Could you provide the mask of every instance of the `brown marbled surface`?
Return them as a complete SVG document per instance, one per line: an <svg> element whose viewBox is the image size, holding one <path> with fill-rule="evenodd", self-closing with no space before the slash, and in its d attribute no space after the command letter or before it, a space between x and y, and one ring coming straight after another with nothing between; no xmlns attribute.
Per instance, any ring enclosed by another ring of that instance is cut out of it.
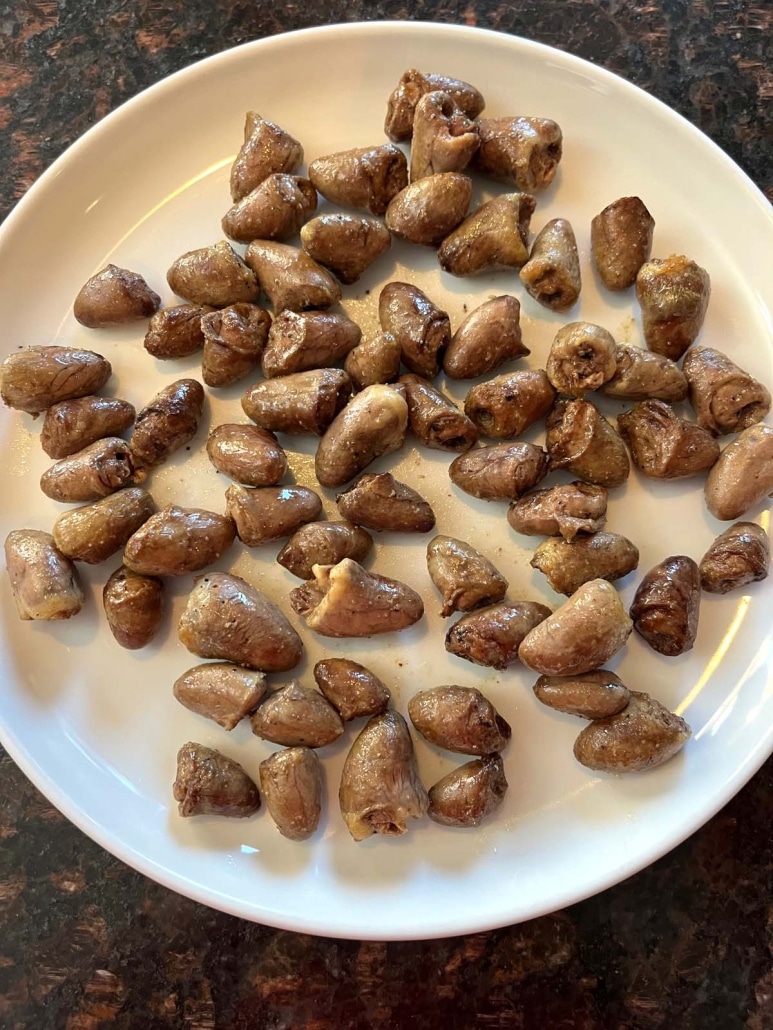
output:
<svg viewBox="0 0 773 1030"><path fill-rule="evenodd" d="M324 940L272 930L208 910L153 884L104 852L59 815L0 751L0 1029L72 1030L184 1028L192 1030L457 1028L573 1030L671 1028L768 1030L773 1027L773 765L769 763L717 817L671 854L616 888L561 913L503 930L434 942L381 944ZM168 0L22 0L0 7L0 210L4 216L49 163L77 137L123 100L198 58L267 34L328 22L391 18L465 22L533 38L606 65L675 107L725 149L773 200L773 7L762 0L665 0L645 2L574 0L364 2L325 0L317 6L244 0Z"/></svg>

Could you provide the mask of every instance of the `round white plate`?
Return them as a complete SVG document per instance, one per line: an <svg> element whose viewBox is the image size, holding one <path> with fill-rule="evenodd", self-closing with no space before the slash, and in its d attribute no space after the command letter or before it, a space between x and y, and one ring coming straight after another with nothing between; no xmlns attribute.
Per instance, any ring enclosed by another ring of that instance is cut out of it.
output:
<svg viewBox="0 0 773 1030"><path fill-rule="evenodd" d="M425 598L427 617L410 631L367 641L320 641L301 629L308 650L298 676L311 685L311 665L323 654L348 655L367 664L388 683L402 712L415 689L453 682L481 687L514 727L506 757L510 791L499 814L478 831L452 830L423 821L402 838L351 841L336 804L338 775L356 726L322 755L328 784L324 824L308 844L281 839L266 812L246 821L178 818L171 794L176 751L186 740L198 740L240 760L252 775L272 748L241 725L231 735L180 707L171 694L173 680L196 661L177 641L175 628L191 579L170 584L171 609L158 642L136 654L115 645L101 616L100 587L119 560L84 571L89 605L79 617L61 625L18 622L5 575L1 583L0 720L3 744L38 788L88 835L141 872L192 898L234 914L293 930L357 938L418 938L460 933L523 920L589 896L642 868L696 829L740 788L772 750L773 734L768 583L723 599L704 597L696 648L671 661L654 654L635 635L613 665L633 687L648 691L687 718L695 733L682 755L656 772L624 778L598 777L575 763L571 747L582 723L540 707L530 691L534 676L518 665L501 675L448 656L443 647L444 621L423 560L427 538L382 538L372 568L407 579ZM768 384L773 382L770 264L773 218L763 197L724 154L681 118L624 81L566 54L504 35L442 25L375 22L310 30L256 42L206 60L160 83L109 116L61 157L26 196L0 232L2 354L26 344L73 344L101 351L114 365L110 390L141 407L161 385L198 371L197 360L157 363L142 349L143 326L91 332L74 323L70 305L82 282L109 261L137 270L172 304L164 272L179 253L220 239L220 217L229 205L228 173L249 107L280 123L303 142L308 160L342 148L381 142L386 99L403 70L413 66L473 81L487 97L487 114L527 113L554 117L564 129L565 155L555 184L539 200L532 228L558 215L570 218L578 235L584 277L582 300L568 316L553 316L526 297L513 273L464 282L439 273L432 251L396 244L359 284L346 289L345 306L368 330L373 327L379 285L391 278L416 280L459 323L464 311L500 292L520 296L530 367L542 366L558 324L578 318L600 322L620 339L641 342L633 296L601 293L588 264L590 217L619 195L639 194L656 218L654 255L685 252L710 271L714 290L701 340L727 352ZM527 563L536 541L514 535L505 521L506 505L474 502L450 486L445 470L451 457L409 445L380 465L423 492L435 506L439 531L464 538L493 558L511 582L509 596L558 601ZM721 526L705 514L700 479L672 485L642 481L635 473L611 501L608 528L628 534L641 550L640 571L620 584L627 603L642 572L670 553L701 555ZM42 496L36 481L48 462L38 443L39 422L5 409L0 414L0 529L50 528L61 507ZM209 466L202 446L209 426L241 418L241 385L214 397L194 445L153 475L150 486L158 501L223 508L224 479ZM251 552L239 546L221 563L265 589L292 618L287 594L296 581L275 563L276 545ZM418 762L427 785L462 760L417 741ZM308 480L313 440L286 440L297 480ZM335 513L333 492L326 492L326 511Z"/></svg>

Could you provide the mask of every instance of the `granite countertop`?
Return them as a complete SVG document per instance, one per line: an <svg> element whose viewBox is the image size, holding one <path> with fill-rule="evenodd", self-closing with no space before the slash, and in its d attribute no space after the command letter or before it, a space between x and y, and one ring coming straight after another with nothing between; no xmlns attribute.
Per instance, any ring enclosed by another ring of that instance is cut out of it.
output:
<svg viewBox="0 0 773 1030"><path fill-rule="evenodd" d="M40 795L0 749L0 1028L251 1030L259 1028L501 1028L763 1030L773 1027L773 760L703 829L647 870L594 899L517 927L439 941L385 944L326 940L261 927L206 909L142 878L82 835ZM245 41L307 25L380 18L407 18L467 23L536 39L604 65L640 85L685 115L725 149L773 201L773 9L763 0L656 0L624 3L619 0L448 0L443 4L325 0L315 15L303 4L237 0L170 0L164 5L148 0L19 0L0 14L0 213L3 217L61 151L122 101L192 61Z"/></svg>

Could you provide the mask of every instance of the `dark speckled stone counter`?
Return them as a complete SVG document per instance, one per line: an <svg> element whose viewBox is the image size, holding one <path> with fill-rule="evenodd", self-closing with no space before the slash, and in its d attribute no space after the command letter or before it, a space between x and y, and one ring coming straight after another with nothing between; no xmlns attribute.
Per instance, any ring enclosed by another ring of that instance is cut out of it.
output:
<svg viewBox="0 0 773 1030"><path fill-rule="evenodd" d="M773 1025L773 765L769 763L718 816L672 853L622 885L563 912L515 927L446 941L396 944L340 942L275 931L208 910L144 879L92 843L55 811L0 750L0 1027L66 1030L332 1028L521 1028L525 1030L770 1029ZM317 5L238 0L168 0L22 0L0 7L0 208L4 216L51 161L82 133L122 101L195 60L254 38L315 24L384 18L462 22L534 38L604 65L653 93L713 137L773 200L773 7L764 0L570 0L361 2L328 0Z"/></svg>

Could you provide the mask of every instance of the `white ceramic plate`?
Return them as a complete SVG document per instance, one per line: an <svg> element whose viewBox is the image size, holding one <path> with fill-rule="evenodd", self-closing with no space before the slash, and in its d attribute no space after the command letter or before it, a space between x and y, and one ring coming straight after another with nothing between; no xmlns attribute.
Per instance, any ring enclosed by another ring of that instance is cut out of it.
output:
<svg viewBox="0 0 773 1030"><path fill-rule="evenodd" d="M299 845L281 839L265 812L250 820L179 819L171 795L176 749L190 738L221 749L254 773L271 749L241 724L231 735L177 705L170 684L196 660L176 641L175 626L191 581L172 583L172 608L158 643L136 654L115 645L101 617L99 591L117 561L84 573L90 601L80 617L62 625L20 623L3 576L0 715L3 743L30 778L79 827L124 861L179 892L225 911L285 928L354 938L420 938L466 932L526 919L589 896L642 868L696 829L739 789L770 753L773 736L768 583L724 599L704 598L697 644L691 654L668 661L634 637L614 665L632 687L649 691L688 718L695 735L680 757L653 773L625 778L598 777L574 763L571 745L582 724L538 706L530 689L534 676L518 666L501 675L446 655L438 600L425 570L424 538L379 540L374 570L401 575L424 595L428 616L411 631L370 641L336 642L311 639L299 675L309 684L311 664L326 652L359 658L387 681L402 712L415 689L454 682L483 688L514 727L505 762L511 791L497 817L478 831L450 830L424 821L402 838L351 842L336 807L337 780L353 730L323 754L328 788L325 819L313 841ZM389 23L315 29L260 41L211 58L153 87L104 120L57 161L19 205L0 233L2 354L24 344L67 343L93 348L109 356L116 373L110 389L140 406L163 384L198 371L197 362L157 363L142 350L142 327L93 332L75 324L71 303L82 281L109 261L137 270L171 303L164 272L177 254L220 239L220 217L229 204L228 173L248 107L280 123L303 142L308 159L346 147L381 142L385 100L403 70L414 66L466 79L484 91L488 114L527 113L554 117L565 130L565 156L555 185L540 198L533 228L558 215L571 218L577 233L585 278L581 303L562 319L527 299L514 274L464 282L439 274L432 252L399 245L347 294L346 306L367 330L373 326L378 286L391 277L416 281L459 323L462 313L493 294L511 291L521 298L530 366L542 365L557 325L577 317L600 322L620 339L641 342L632 295L601 294L588 265L590 217L618 195L639 194L656 217L654 255L685 252L711 271L714 291L701 340L725 350L769 384L773 381L769 266L773 221L764 199L727 157L682 119L624 81L566 54L504 35L440 25ZM492 557L511 581L510 596L556 600L529 566L530 542L508 530L504 504L475 503L448 485L448 456L410 446L381 466L423 491L435 506L439 531L463 537ZM611 502L608 527L630 535L641 549L640 573L671 553L700 556L721 526L705 514L700 481L663 485L633 477ZM36 482L46 465L35 421L5 409L0 414L0 528L50 528L61 508L41 495ZM152 476L155 499L222 509L225 483L209 466L202 445L209 425L241 418L239 387L216 397L193 447ZM251 552L236 547L222 564L260 585L289 613L288 591L297 581L273 562L276 546ZM463 760L417 742L419 764L427 784ZM291 467L300 481L308 480L312 442L289 440ZM633 575L620 585L627 603L635 586Z"/></svg>

